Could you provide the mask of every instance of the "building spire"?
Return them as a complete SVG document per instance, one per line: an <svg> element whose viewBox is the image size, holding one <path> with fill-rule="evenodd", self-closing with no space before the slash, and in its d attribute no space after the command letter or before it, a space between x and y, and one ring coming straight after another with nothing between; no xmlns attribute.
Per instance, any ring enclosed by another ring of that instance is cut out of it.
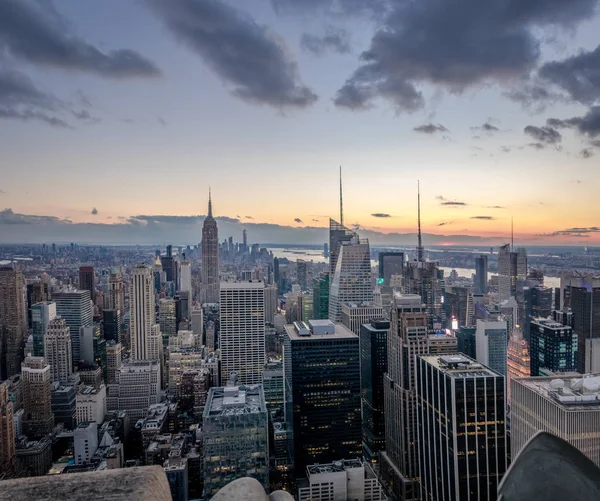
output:
<svg viewBox="0 0 600 501"><path fill-rule="evenodd" d="M514 251L514 219L511 215L511 251Z"/></svg>
<svg viewBox="0 0 600 501"><path fill-rule="evenodd" d="M342 176L342 167L340 166L339 174L340 176L340 223L343 227L344 224L343 215L343 197Z"/></svg>
<svg viewBox="0 0 600 501"><path fill-rule="evenodd" d="M212 210L211 190L210 186L209 185L209 192L208 211L208 218L212 218L213 217Z"/></svg>
<svg viewBox="0 0 600 501"><path fill-rule="evenodd" d="M424 252L422 244L421 224L421 220L420 197L420 183L418 180L418 237L417 258L418 262L423 262L423 256Z"/></svg>

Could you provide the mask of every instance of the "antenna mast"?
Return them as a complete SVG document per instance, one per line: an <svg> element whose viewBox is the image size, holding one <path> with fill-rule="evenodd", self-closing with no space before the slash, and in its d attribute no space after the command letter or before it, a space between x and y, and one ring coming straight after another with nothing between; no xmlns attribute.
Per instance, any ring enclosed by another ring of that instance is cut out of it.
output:
<svg viewBox="0 0 600 501"><path fill-rule="evenodd" d="M340 180L340 223L343 227L344 224L343 215L343 198L342 177L342 169L341 165L339 170Z"/></svg>
<svg viewBox="0 0 600 501"><path fill-rule="evenodd" d="M514 251L514 219L511 215L511 251Z"/></svg>
<svg viewBox="0 0 600 501"><path fill-rule="evenodd" d="M424 253L422 245L421 222L420 198L420 183L418 180L418 237L417 258L418 262L422 262Z"/></svg>

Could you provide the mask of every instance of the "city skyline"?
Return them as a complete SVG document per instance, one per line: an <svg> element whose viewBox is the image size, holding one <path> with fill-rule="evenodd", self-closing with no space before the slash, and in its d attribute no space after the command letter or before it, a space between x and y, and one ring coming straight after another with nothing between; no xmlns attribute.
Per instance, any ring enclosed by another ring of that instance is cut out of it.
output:
<svg viewBox="0 0 600 501"><path fill-rule="evenodd" d="M73 235L86 230L107 239L157 221L175 235L184 218L196 218L203 205L198 195L212 185L218 213L252 229L256 223L294 229L323 228L338 214L337 168L343 165L346 222L379 233L414 233L416 182L421 179L424 233L499 238L508 233L511 215L516 218L516 237L524 243L591 245L600 243L599 209L581 201L591 201L597 176L594 168L600 133L597 123L600 86L594 72L598 55L597 0L581 0L524 6L511 0L492 0L496 17L480 12L470 0L457 0L453 13L442 3L428 0L413 6L390 0L300 2L296 0L250 0L242 6L223 0L185 0L168 10L160 0L133 2L108 1L85 6L73 0L53 4L10 0L0 7L7 24L0 25L0 145L3 151L3 177L0 187L0 225L23 241L34 241L42 224ZM287 190L292 172L295 190L311 200L309 204L291 204ZM239 196L252 190L258 193L268 180L268 198ZM111 181L100 189L88 189L99 174ZM424 37L420 44L406 44L418 34Z"/></svg>

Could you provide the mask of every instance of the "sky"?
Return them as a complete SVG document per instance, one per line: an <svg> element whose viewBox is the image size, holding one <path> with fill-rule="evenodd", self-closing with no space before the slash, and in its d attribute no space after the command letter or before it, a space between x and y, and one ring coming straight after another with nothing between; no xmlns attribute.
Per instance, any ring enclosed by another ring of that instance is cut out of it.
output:
<svg viewBox="0 0 600 501"><path fill-rule="evenodd" d="M516 241L525 244L600 245L600 205L596 200L600 151L600 0L282 0L1 0L0 5L0 242L66 241L124 243L198 242L210 187L223 238L247 228L258 242L304 243L325 242L329 217L339 218L339 166L343 171L345 222L377 242L406 243L416 231L417 182L421 191L422 226L430 243L495 244L508 240L513 218Z"/></svg>

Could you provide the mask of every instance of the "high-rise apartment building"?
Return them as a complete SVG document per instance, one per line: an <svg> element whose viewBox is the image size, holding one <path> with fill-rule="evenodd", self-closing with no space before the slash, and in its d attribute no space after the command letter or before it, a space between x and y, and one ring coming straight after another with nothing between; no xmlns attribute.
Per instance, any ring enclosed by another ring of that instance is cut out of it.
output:
<svg viewBox="0 0 600 501"><path fill-rule="evenodd" d="M159 299L159 321L160 329L166 339L176 335L178 327L177 325L176 304L173 299Z"/></svg>
<svg viewBox="0 0 600 501"><path fill-rule="evenodd" d="M107 361L107 384L111 384L116 382L116 376L121 367L123 358L122 354L123 348L121 343L112 341L108 342L106 347Z"/></svg>
<svg viewBox="0 0 600 501"><path fill-rule="evenodd" d="M73 373L72 352L72 344L70 332L65 320L59 317L56 317L48 323L47 330L44 340L44 357L51 370L51 376L52 382L58 382L62 385L67 386Z"/></svg>
<svg viewBox="0 0 600 501"><path fill-rule="evenodd" d="M415 294L420 296L428 317L428 325L431 330L440 331L444 327L445 319L445 313L443 307L443 300L445 289L445 284L443 270L440 269L437 262L413 260L408 262L405 268L404 287L404 293L411 295Z"/></svg>
<svg viewBox="0 0 600 501"><path fill-rule="evenodd" d="M35 304L31 308L31 317L33 346L33 356L44 356L44 338L46 334L49 322L56 317L56 303L52 301L46 301Z"/></svg>
<svg viewBox="0 0 600 501"><path fill-rule="evenodd" d="M286 428L293 434L293 449L295 469L298 476L304 476L306 466L317 463L325 463L344 458L360 457L362 446L360 387L360 355L359 338L343 325L324 320L312 320L308 323L300 322L285 326L286 333L284 339L285 407Z"/></svg>
<svg viewBox="0 0 600 501"><path fill-rule="evenodd" d="M0 267L0 381L19 373L20 369L27 332L26 315L24 297L24 284L22 271L7 267Z"/></svg>
<svg viewBox="0 0 600 501"><path fill-rule="evenodd" d="M362 432L363 454L369 460L376 460L379 451L385 449L384 384L384 376L387 371L388 360L387 355L387 337L390 326L389 320L372 318L368 323L362 324L359 337L360 343L361 377L362 425Z"/></svg>
<svg viewBox="0 0 600 501"><path fill-rule="evenodd" d="M81 266L79 270L79 289L89 291L91 300L95 300L95 272L93 266Z"/></svg>
<svg viewBox="0 0 600 501"><path fill-rule="evenodd" d="M245 385L252 384L258 384L262 382L262 373L265 362L265 322L264 285L263 281L250 281L248 282L223 282L220 287L220 343L222 367L222 384L228 381L232 372L236 371L239 384Z"/></svg>
<svg viewBox="0 0 600 501"><path fill-rule="evenodd" d="M416 356L433 354L440 355L456 353L457 341L454 337L443 335L429 335L429 324L427 310L420 295L405 295L395 294L391 317L391 327L388 333L387 344L388 365L384 380L385 437L386 444L385 452L381 452L381 472L388 489L395 497L406 501L419 499L418 472L418 434L416 417L415 360Z"/></svg>
<svg viewBox="0 0 600 501"><path fill-rule="evenodd" d="M23 432L31 439L40 438L52 431L54 424L54 417L52 412L51 397L51 368L45 361L43 357L26 357L21 369L21 382L23 394L23 404L24 408L23 423Z"/></svg>
<svg viewBox="0 0 600 501"><path fill-rule="evenodd" d="M542 375L540 371L544 369L554 372L569 372L577 370L578 352L578 336L571 327L551 319L533 318L530 324L530 376L538 376Z"/></svg>
<svg viewBox="0 0 600 501"><path fill-rule="evenodd" d="M505 382L503 376L479 363L462 355L424 356L417 358L416 374L417 416L419 439L420 473L421 499L425 501L445 500L449 501L486 500L492 501L497 499L497 487L508 467L505 398Z"/></svg>
<svg viewBox="0 0 600 501"><path fill-rule="evenodd" d="M8 390L8 386L5 381L0 384L0 472L7 472L12 468L15 457L15 434L14 411L14 406L13 402L9 400Z"/></svg>
<svg viewBox="0 0 600 501"><path fill-rule="evenodd" d="M145 265L139 265L134 268L132 275L132 282L130 292L130 330L131 356L132 360L149 360L148 344L148 340L151 334L152 327L155 323L155 302L152 269Z"/></svg>
<svg viewBox="0 0 600 501"><path fill-rule="evenodd" d="M370 249L368 239L361 240L357 236L339 245L339 255L336 261L336 266L331 283L329 297L329 320L335 323L341 322L342 312L342 305L346 302L362 303L373 300L373 287L371 275Z"/></svg>
<svg viewBox="0 0 600 501"><path fill-rule="evenodd" d="M262 385L254 386L224 387L214 387L210 389L202 419L203 443L204 498L209 499L220 489L232 481L242 477L250 477L255 479L268 489L269 483L268 418Z"/></svg>
<svg viewBox="0 0 600 501"><path fill-rule="evenodd" d="M385 313L383 307L375 305L374 301L362 302L364 303L347 302L342 304L342 308L341 323L357 335L360 335L362 325L370 322L371 319L380 319L385 318Z"/></svg>
<svg viewBox="0 0 600 501"><path fill-rule="evenodd" d="M118 343L121 342L121 312L118 310L109 310L105 309L102 313L102 320L103 336L106 341L113 341Z"/></svg>
<svg viewBox="0 0 600 501"><path fill-rule="evenodd" d="M481 255L475 259L475 275L474 288L476 294L486 294L488 291L488 255Z"/></svg>
<svg viewBox="0 0 600 501"><path fill-rule="evenodd" d="M404 277L405 255L403 252L380 252L378 258L379 263L378 265L380 285L386 286L390 286L392 276L394 275Z"/></svg>
<svg viewBox="0 0 600 501"><path fill-rule="evenodd" d="M561 277L561 292L563 308L571 308L573 315L573 328L578 337L578 351L577 370L581 373L585 372L586 361L594 358L595 354L586 350L586 340L600 338L600 278L594 275L586 275L576 272ZM593 343L587 343L588 350L600 345Z"/></svg>
<svg viewBox="0 0 600 501"><path fill-rule="evenodd" d="M220 284L219 273L219 249L218 230L217 223L213 216L212 209L212 200L209 192L208 214L203 223L202 236L202 303L218 303L220 298L219 288Z"/></svg>
<svg viewBox="0 0 600 501"><path fill-rule="evenodd" d="M278 301L278 289L276 285L269 285L265 287L265 322L273 325L275 314L277 313Z"/></svg>
<svg viewBox="0 0 600 501"><path fill-rule="evenodd" d="M558 377L535 377L519 379L515 378L511 382L511 454L516 457L530 438L539 431L546 431L568 442L584 454L600 467L600 376L562 375Z"/></svg>
<svg viewBox="0 0 600 501"><path fill-rule="evenodd" d="M189 292L191 297L192 288L191 261L185 259L180 262L180 279L179 292Z"/></svg>
<svg viewBox="0 0 600 501"><path fill-rule="evenodd" d="M507 358L508 328L506 320L498 321L477 320L476 335L476 360L480 363L504 376L507 376Z"/></svg>
<svg viewBox="0 0 600 501"><path fill-rule="evenodd" d="M297 275L297 280L300 287L302 291L307 290L307 275L308 277L307 268L307 262L299 258L296 263Z"/></svg>
<svg viewBox="0 0 600 501"><path fill-rule="evenodd" d="M73 364L77 364L81 359L81 346L80 331L82 327L88 327L93 325L93 312L90 294L88 290L71 290L52 294L52 299L56 304L56 314L65 320L70 332L72 343Z"/></svg>

